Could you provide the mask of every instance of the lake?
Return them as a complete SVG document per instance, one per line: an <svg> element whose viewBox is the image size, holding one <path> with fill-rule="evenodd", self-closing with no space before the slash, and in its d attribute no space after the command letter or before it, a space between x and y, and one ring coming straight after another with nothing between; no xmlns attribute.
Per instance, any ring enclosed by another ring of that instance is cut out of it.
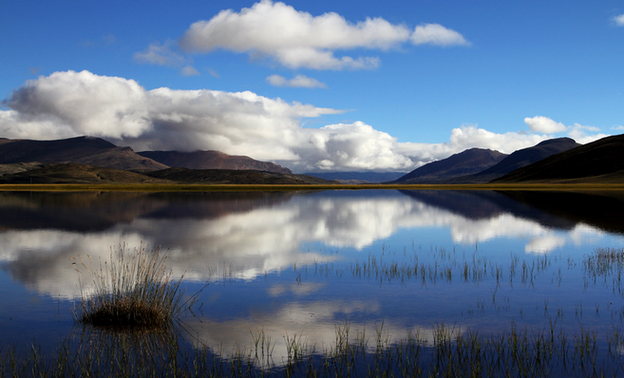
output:
<svg viewBox="0 0 624 378"><path fill-rule="evenodd" d="M569 341L572 353L589 337L600 366L613 374L620 374L624 341L619 334L624 322L624 294L622 284L624 233L624 192L453 191L427 191L362 190L358 191L147 193L135 192L0 192L0 345L13 346L20 354L35 344L45 354L54 353L65 338L78 343L71 308L81 293L74 262L82 260L98 265L120 246L164 251L174 276L183 276L183 286L189 295L199 291L196 304L182 317L179 335L182 350L203 351L226 361L257 348L260 335L271 351L255 365L259 368L283 369L297 346L307 354L320 354L335 347L338 338L367 345L370 352L380 340L386 347L415 337L425 347L435 347L441 328L453 335L501 335L516 330L530 336L556 335Z"/></svg>

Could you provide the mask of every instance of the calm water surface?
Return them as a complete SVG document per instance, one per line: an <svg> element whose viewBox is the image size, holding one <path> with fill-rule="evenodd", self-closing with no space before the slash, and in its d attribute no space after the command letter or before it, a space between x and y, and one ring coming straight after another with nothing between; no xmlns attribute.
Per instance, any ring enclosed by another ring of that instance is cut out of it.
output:
<svg viewBox="0 0 624 378"><path fill-rule="evenodd" d="M587 193L452 191L345 191L250 193L66 193L2 192L0 200L0 345L27 345L34 341L50 351L72 333L73 323L70 308L80 293L72 256L106 260L121 242L133 248L142 245L167 251L168 265L176 275L184 274L184 285L189 294L210 283L201 293L193 315L186 314L184 338L188 348L208 348L225 356L252 344L252 333L260 331L271 338L277 363L286 353L286 337L296 336L319 347L335 344L337 326L348 324L354 337L359 331L372 335L381 328L390 341L403 338L412 331L427 339L441 322L461 333L474 328L483 333L501 332L513 325L541 331L553 325L573 334L581 329L592 329L600 342L607 332L624 325L624 301L620 285L622 261L598 268L590 263L598 248L622 248L624 196L619 193Z"/></svg>

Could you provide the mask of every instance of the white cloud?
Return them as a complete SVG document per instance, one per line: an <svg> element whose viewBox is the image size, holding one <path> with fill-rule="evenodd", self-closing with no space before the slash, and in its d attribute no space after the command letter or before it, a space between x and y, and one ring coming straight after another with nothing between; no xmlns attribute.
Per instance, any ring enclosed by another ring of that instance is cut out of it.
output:
<svg viewBox="0 0 624 378"><path fill-rule="evenodd" d="M53 73L49 76L27 81L25 85L13 92L6 103L14 111L1 117L0 130L10 137L25 138L46 138L62 136L86 135L103 136L114 138L137 137L152 128L152 123L148 120L149 112L146 101L146 92L137 82L117 77L98 76L86 71L78 72L69 71Z"/></svg>
<svg viewBox="0 0 624 378"><path fill-rule="evenodd" d="M395 47L407 41L412 33L405 25L394 25L381 18L368 18L355 24L349 22L337 13L326 13L315 17L309 13L295 10L292 6L279 2L274 3L269 0L263 0L249 8L244 8L238 13L226 9L207 21L199 21L192 24L180 41L181 46L185 51L206 53L219 49L229 50L240 53L258 54L273 58L279 63L292 69L302 67L321 70L364 69L376 68L379 64L379 59L375 57L362 57L354 58L349 56L335 57L334 51L360 48L385 50ZM467 43L460 34L439 25L425 25L428 40L421 43L448 44L463 44Z"/></svg>
<svg viewBox="0 0 624 378"><path fill-rule="evenodd" d="M584 126L576 123L572 126L566 126L547 117L541 116L536 116L532 118L525 118L524 121L529 127L531 131L549 134L557 133L566 131L569 137L573 139L580 144L584 144L592 142L609 135L600 133L599 127L589 126ZM591 134L587 135L589 131Z"/></svg>
<svg viewBox="0 0 624 378"><path fill-rule="evenodd" d="M469 46L470 44L461 34L453 30L445 28L445 27L439 24L424 24L416 27L414 32L409 39L416 45L423 44L427 44L443 46L462 45Z"/></svg>
<svg viewBox="0 0 624 378"><path fill-rule="evenodd" d="M272 75L267 77L266 81L270 84L274 86L281 87L306 88L327 88L326 84L321 82L316 79L308 77L304 75L298 75L294 78L289 80L279 75Z"/></svg>
<svg viewBox="0 0 624 378"><path fill-rule="evenodd" d="M409 171L434 160L438 160L474 147L493 149L505 153L532 146L551 137L547 134L538 134L519 131L499 134L469 124L453 129L447 142L434 144L416 143L399 143L395 137L362 122L332 124L319 128L304 128L301 119L329 114L340 114L341 110L316 107L312 105L267 98L248 91L233 93L209 90L176 90L161 88L148 91L134 81L118 77L99 76L86 71L79 72L67 71L28 81L3 102L11 109L0 112L0 130L6 138L43 139L55 139L86 135L106 138L119 145L128 145L137 150L177 150L186 151L215 149L229 154L246 155L256 159L277 162L297 172L332 170L336 171L369 170L392 170ZM605 135L596 133L597 128L575 124L567 129L572 137L582 144ZM535 130L547 129L542 125Z"/></svg>
<svg viewBox="0 0 624 378"><path fill-rule="evenodd" d="M134 54L134 60L139 63L143 63L156 65L179 69L182 76L197 76L201 74L197 69L190 65L193 60L175 51L174 51L177 47L173 41L169 40L163 44L155 43L150 44L145 50Z"/></svg>
<svg viewBox="0 0 624 378"><path fill-rule="evenodd" d="M185 66L181 69L181 75L184 76L196 76L200 75L199 71L193 67L189 65Z"/></svg>
<svg viewBox="0 0 624 378"><path fill-rule="evenodd" d="M153 64L163 66L178 68L184 65L188 62L188 59L182 55L173 51L174 44L171 40L164 44L154 43L149 45L144 51L135 53L134 58L135 61L141 63Z"/></svg>
<svg viewBox="0 0 624 378"><path fill-rule="evenodd" d="M616 16L613 19L616 25L619 26L624 26L624 14Z"/></svg>
<svg viewBox="0 0 624 378"><path fill-rule="evenodd" d="M579 143L584 144L589 143L608 136L607 134L599 133L600 129L596 127L590 126L585 126L575 123L573 126L569 127L568 136L569 136ZM588 135L587 132L591 132L593 134Z"/></svg>
<svg viewBox="0 0 624 378"><path fill-rule="evenodd" d="M532 118L527 117L523 120L529 127L531 131L545 133L549 134L566 131L567 127L561 123L556 122L548 117L540 116L536 116Z"/></svg>

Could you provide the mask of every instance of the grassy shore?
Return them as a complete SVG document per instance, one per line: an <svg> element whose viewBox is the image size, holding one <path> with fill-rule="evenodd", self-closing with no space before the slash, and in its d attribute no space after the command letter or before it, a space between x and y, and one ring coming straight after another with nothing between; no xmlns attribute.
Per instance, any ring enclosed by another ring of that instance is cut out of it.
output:
<svg viewBox="0 0 624 378"><path fill-rule="evenodd" d="M494 184L422 185L378 184L362 184L356 185L348 184L288 185L290 184L276 185L210 184L101 184L97 185L91 184L4 184L0 185L0 191L136 191L159 192L212 191L298 191L321 190L367 190L374 189L379 190L383 189L392 190L483 190L514 191L518 190L529 191L624 191L624 183L578 183L572 184L550 183L532 183L528 184Z"/></svg>

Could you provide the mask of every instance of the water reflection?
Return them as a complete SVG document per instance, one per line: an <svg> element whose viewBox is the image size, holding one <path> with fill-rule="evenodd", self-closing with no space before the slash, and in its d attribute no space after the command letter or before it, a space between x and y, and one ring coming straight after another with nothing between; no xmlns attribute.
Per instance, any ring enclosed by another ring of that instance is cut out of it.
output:
<svg viewBox="0 0 624 378"><path fill-rule="evenodd" d="M600 338L624 322L624 297L621 290L620 269L591 280L583 279L588 273L580 268L585 255L598 247L618 247L624 227L619 221L624 205L624 197L617 192L585 193L455 191L375 191L210 193L0 193L0 279L27 287L43 303L48 295L72 300L80 293L71 258L78 255L106 261L116 244L162 246L168 253L167 266L185 277L187 287L203 287L195 282L210 281L193 316L183 318L188 345L206 347L226 358L248 349L260 332L272 341L272 363L282 364L294 338L318 350L336 345L336 334L350 328L349 339L376 339L379 330L389 342L417 333L422 342L431 341L438 322L445 322L459 332L470 328L493 333L519 323L540 331L555 323L562 329L578 330L578 324L595 328ZM17 295L0 290L8 320L0 318L0 336L14 329L25 330L25 342L31 342L38 330L30 330L31 322L16 323L21 316ZM48 329L61 322L61 307L69 304L57 298L53 308L33 304L36 315L28 315ZM140 337L127 338L88 332L73 338L78 344L105 340L112 351L121 343L143 342ZM175 345L173 335L145 334L154 346ZM51 324L50 313L57 313L57 323ZM69 334L72 321L63 322ZM580 245L582 253L571 253Z"/></svg>
<svg viewBox="0 0 624 378"><path fill-rule="evenodd" d="M293 265L336 261L338 257L319 250L309 251L305 246L315 242L330 247L362 249L403 229L415 230L420 228L435 227L449 230L453 244L472 244L502 238L525 240L525 252L545 253L564 246L594 242L605 234L604 230L621 232L624 225L618 221L624 206L619 194L603 193L597 194L525 192L383 191L351 191L353 192L196 193L0 193L0 257L11 276L28 287L41 293L71 298L78 294L70 257L89 254L93 259L108 258L111 246L121 242L137 246L142 242L168 250L170 265L178 275L185 271L187 279L202 281L215 277L229 277L250 280L267 273L280 271Z"/></svg>

